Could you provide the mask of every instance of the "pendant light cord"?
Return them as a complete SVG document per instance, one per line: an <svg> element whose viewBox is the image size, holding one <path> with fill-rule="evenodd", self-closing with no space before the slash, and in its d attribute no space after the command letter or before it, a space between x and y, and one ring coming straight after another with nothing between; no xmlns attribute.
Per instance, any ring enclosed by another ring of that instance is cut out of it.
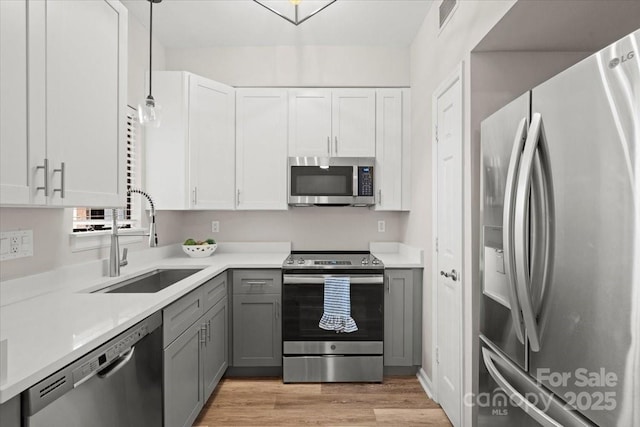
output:
<svg viewBox="0 0 640 427"><path fill-rule="evenodd" d="M150 6L150 26L149 49L149 93L148 98L152 98L152 41L153 11L153 0L149 0Z"/></svg>

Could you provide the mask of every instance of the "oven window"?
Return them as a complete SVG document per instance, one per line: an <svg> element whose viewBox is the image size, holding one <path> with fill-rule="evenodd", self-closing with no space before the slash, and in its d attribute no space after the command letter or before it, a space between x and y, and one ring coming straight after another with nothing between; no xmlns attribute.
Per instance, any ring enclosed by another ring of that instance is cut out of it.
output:
<svg viewBox="0 0 640 427"><path fill-rule="evenodd" d="M313 166L291 166L291 196L353 196L353 168L348 166L333 166L327 169Z"/></svg>
<svg viewBox="0 0 640 427"><path fill-rule="evenodd" d="M351 315L359 329L352 333L338 333L321 329L318 325L323 313L324 297L324 284L285 284L283 291L283 337L285 341L381 341L383 337L384 325L383 320L384 286L380 284L351 284Z"/></svg>

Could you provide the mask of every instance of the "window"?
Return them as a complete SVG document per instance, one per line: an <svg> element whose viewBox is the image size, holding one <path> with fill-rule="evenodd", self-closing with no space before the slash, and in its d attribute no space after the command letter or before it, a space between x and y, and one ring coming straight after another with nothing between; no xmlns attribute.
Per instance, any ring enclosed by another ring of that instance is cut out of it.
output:
<svg viewBox="0 0 640 427"><path fill-rule="evenodd" d="M126 190L136 187L137 183L139 151L139 145L136 139L139 127L136 110L129 106L127 114L126 139ZM73 232L86 232L107 230L111 230L113 209L94 209L81 207L73 208ZM129 194L126 199L126 204L124 209L116 209L119 228L131 228L135 227L140 223L141 215L141 208L133 202L133 196Z"/></svg>

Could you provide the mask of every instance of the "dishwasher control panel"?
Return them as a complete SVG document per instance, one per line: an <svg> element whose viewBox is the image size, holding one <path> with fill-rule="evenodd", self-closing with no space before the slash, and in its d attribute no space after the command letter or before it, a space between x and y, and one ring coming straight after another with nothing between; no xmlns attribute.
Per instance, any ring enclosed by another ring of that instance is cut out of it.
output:
<svg viewBox="0 0 640 427"><path fill-rule="evenodd" d="M107 366L113 361L121 356L125 352L135 345L139 341L148 334L148 329L147 325L143 325L138 328L131 331L125 335L120 337L107 348L80 366L73 370L73 378L75 385L82 381L87 379L95 373Z"/></svg>

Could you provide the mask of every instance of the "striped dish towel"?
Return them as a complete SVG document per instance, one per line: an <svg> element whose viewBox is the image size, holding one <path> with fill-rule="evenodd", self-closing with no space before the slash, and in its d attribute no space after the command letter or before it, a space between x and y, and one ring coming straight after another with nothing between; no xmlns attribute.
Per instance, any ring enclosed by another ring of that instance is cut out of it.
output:
<svg viewBox="0 0 640 427"><path fill-rule="evenodd" d="M354 320L351 316L350 289L350 277L326 277L324 283L324 311L321 319L319 323L319 327L326 330L348 333L357 331L358 328Z"/></svg>

